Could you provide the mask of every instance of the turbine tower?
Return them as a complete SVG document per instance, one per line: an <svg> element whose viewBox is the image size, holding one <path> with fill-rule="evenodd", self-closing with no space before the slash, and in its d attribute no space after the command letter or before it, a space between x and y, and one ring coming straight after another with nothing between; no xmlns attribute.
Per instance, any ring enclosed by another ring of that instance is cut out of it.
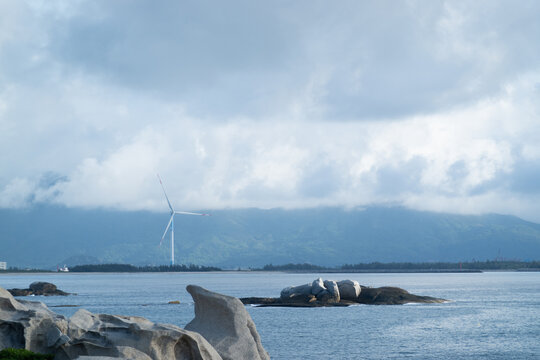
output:
<svg viewBox="0 0 540 360"><path fill-rule="evenodd" d="M162 188L169 207L171 216L168 224L164 232L160 242L160 247L169 229L171 229L171 266L174 265L174 217L176 214L189 215L205 216L209 216L209 214L205 214L189 212L181 211L175 211L172 206L167 195L160 177L158 173L157 176Z"/></svg>

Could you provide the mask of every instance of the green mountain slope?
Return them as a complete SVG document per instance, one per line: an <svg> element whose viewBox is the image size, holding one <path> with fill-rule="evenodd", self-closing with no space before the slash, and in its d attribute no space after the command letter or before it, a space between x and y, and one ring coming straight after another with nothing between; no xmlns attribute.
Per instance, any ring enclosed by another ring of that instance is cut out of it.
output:
<svg viewBox="0 0 540 360"><path fill-rule="evenodd" d="M372 261L397 262L482 260L503 257L508 259L535 260L540 259L540 225L509 216L496 215L468 216L414 211L401 208L374 207L361 210L347 210L336 208L323 208L299 210L265 210L253 209L212 211L212 217L176 216L176 263L190 263L231 268L305 262L329 266ZM159 241L169 217L163 213L71 209L59 207L42 206L26 210L0 210L0 261L8 261L8 266L53 268L67 261L69 265L84 263L103 263L118 262L139 265L168 264L170 255L170 239L168 235L160 248Z"/></svg>

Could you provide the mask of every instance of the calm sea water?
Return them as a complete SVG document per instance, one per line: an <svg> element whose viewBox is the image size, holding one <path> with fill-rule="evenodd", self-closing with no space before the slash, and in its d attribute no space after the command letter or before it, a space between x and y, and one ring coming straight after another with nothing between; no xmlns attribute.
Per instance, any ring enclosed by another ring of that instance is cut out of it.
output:
<svg viewBox="0 0 540 360"><path fill-rule="evenodd" d="M340 308L260 308L251 306L247 308L253 319L261 336L264 346L273 359L540 359L540 273L496 272L460 274L301 274L251 272L222 272L216 273L196 273L32 274L0 274L0 286L7 288L26 288L32 281L46 281L54 283L61 289L79 295L63 297L29 297L25 299L43 302L49 306L62 305L77 305L92 312L142 316L155 322L170 323L183 327L193 318L193 301L184 288L189 284L200 285L210 290L233 296L278 296L283 287L310 282L318 277L337 280L352 279L369 286L399 286L413 293L450 299L449 303L394 306L374 306L362 305ZM53 311L69 317L79 308L53 307ZM169 300L181 300L179 305L168 305Z"/></svg>

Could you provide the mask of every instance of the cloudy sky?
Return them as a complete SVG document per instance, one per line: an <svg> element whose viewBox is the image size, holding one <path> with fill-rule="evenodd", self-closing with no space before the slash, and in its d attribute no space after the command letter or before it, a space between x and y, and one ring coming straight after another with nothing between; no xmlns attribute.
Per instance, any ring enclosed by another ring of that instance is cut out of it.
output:
<svg viewBox="0 0 540 360"><path fill-rule="evenodd" d="M181 210L257 207L367 206L373 204L400 205L416 209L475 214L489 212L512 214L540 223L540 2L536 1L268 1L38 1L0 0L0 208L19 208L41 203L62 204L71 207L101 207L128 210L167 210L156 175L160 173L173 203Z"/></svg>

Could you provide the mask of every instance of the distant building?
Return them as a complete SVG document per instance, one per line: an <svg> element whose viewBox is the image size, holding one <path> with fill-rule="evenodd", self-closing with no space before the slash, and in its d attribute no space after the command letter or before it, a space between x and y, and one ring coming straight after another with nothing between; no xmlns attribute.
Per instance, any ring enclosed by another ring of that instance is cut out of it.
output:
<svg viewBox="0 0 540 360"><path fill-rule="evenodd" d="M7 270L7 263L5 262L0 262L0 270Z"/></svg>

